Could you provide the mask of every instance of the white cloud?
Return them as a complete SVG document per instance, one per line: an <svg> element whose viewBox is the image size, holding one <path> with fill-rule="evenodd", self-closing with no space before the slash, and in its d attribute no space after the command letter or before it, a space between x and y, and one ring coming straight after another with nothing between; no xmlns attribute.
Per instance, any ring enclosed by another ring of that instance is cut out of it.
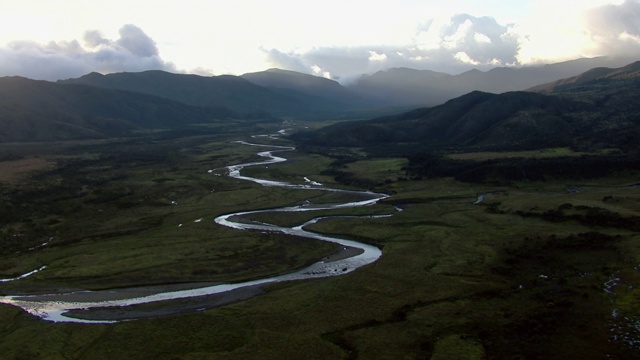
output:
<svg viewBox="0 0 640 360"><path fill-rule="evenodd" d="M459 16L456 17L459 18L454 20L464 20L461 22L455 21L450 27L441 29L446 35L442 39L441 44L444 48L449 49L454 49L460 46L468 37L470 33L473 26L471 19L463 19Z"/></svg>
<svg viewBox="0 0 640 360"><path fill-rule="evenodd" d="M375 51L369 51L369 55L370 55L368 59L370 61L385 61L387 58L387 54L386 56L383 52L382 54L378 53Z"/></svg>
<svg viewBox="0 0 640 360"><path fill-rule="evenodd" d="M482 43L491 44L492 42L490 38L486 35L481 33L475 33L474 36L474 40L478 43Z"/></svg>
<svg viewBox="0 0 640 360"><path fill-rule="evenodd" d="M111 45L112 42L110 40L103 37L102 33L96 30L89 30L84 33L83 39L86 47L91 48L95 48L102 45Z"/></svg>
<svg viewBox="0 0 640 360"><path fill-rule="evenodd" d="M128 24L119 29L120 37L116 43L122 47L128 50L135 55L143 58L157 56L158 54L158 50L154 41L139 28L134 25Z"/></svg>
<svg viewBox="0 0 640 360"><path fill-rule="evenodd" d="M640 43L640 36L635 34L631 34L625 31L618 36L618 39L624 42L639 43Z"/></svg>
<svg viewBox="0 0 640 360"><path fill-rule="evenodd" d="M516 64L519 45L517 38L511 33L512 27L498 24L495 19L487 17L476 17L465 14L459 14L445 21L433 19L422 23L416 30L411 42L403 45L331 47L319 47L306 50L286 53L273 49L267 51L268 59L272 66L297 71L308 71L313 64L344 81L364 73L369 73L392 67L407 67L455 73L468 70L470 66L486 68Z"/></svg>
<svg viewBox="0 0 640 360"><path fill-rule="evenodd" d="M16 75L43 80L55 80L63 78L77 77L93 71L104 73L126 71L140 71L154 69L176 71L175 66L160 57L155 42L139 28L134 25L125 25L120 30L120 37L115 41L104 38L98 31L87 31L84 35L84 46L76 40L66 41L54 41L44 44L31 41L15 41L0 49L0 76Z"/></svg>
<svg viewBox="0 0 640 360"><path fill-rule="evenodd" d="M382 2L328 0L314 7L304 2L288 0L243 0L239 2L190 0L159 2L150 0L112 0L100 7L88 7L76 0L61 1L29 0L0 2L0 75L20 75L44 79L75 77L91 71L107 72L155 69L176 70L207 75L230 73L235 74L275 67L343 79L392 67L408 67L456 73L475 67L484 70L497 66L514 66L539 62L559 61L584 56L624 54L640 54L639 12L640 0L494 0L472 1L399 0L392 6ZM314 72L314 64L321 72Z"/></svg>
<svg viewBox="0 0 640 360"><path fill-rule="evenodd" d="M441 47L441 35L439 29L444 26L450 26L450 22L442 23L441 21L437 21L437 19L430 19L425 22L419 25L417 29L416 33L412 40L413 44L420 50L427 51L437 49Z"/></svg>
<svg viewBox="0 0 640 360"><path fill-rule="evenodd" d="M618 37L628 28L631 34L638 33L631 29L637 29L640 19L640 14L637 9L640 5L640 0L568 0L564 1L550 0L530 0L530 12L524 17L519 18L511 31L518 39L521 47L517 57L519 62L524 64L537 63L545 63L573 59L583 56L598 56L603 55L614 56L623 55L625 51L623 43ZM627 53L639 51L628 49Z"/></svg>
<svg viewBox="0 0 640 360"><path fill-rule="evenodd" d="M325 71L317 65L314 64L311 68L312 71L314 75L322 77L329 79L332 79L332 76L330 72L326 71Z"/></svg>
<svg viewBox="0 0 640 360"><path fill-rule="evenodd" d="M609 54L607 55L616 54L626 56L638 56L640 53L640 1L627 0L618 5L606 5L594 8L590 10L586 13L585 20L590 42L589 51L596 55Z"/></svg>
<svg viewBox="0 0 640 360"><path fill-rule="evenodd" d="M462 51L461 51L453 55L454 59L455 59L463 63L473 65L478 65L481 64L477 61L471 58L466 52Z"/></svg>
<svg viewBox="0 0 640 360"><path fill-rule="evenodd" d="M314 66L318 66L315 64L309 64L297 54L293 52L287 53L282 52L276 49L262 49L265 55L268 60L269 66L282 69L300 72L305 73L309 71L309 69L314 70Z"/></svg>

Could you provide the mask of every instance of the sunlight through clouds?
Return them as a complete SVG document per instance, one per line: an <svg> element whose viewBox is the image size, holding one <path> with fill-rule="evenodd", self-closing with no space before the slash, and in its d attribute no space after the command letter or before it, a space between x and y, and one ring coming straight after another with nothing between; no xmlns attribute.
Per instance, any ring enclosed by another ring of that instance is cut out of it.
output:
<svg viewBox="0 0 640 360"><path fill-rule="evenodd" d="M368 57L369 61L384 61L387 59L387 55L383 54L380 54L375 51L369 51L370 56Z"/></svg>
<svg viewBox="0 0 640 360"><path fill-rule="evenodd" d="M392 5L359 0L345 1L329 0L311 5L303 1L272 0L268 2L255 0L219 1L186 0L178 1L137 1L113 0L101 7L88 7L81 1L52 2L40 0L0 3L0 75L19 75L44 79L54 79L80 75L92 71L107 72L158 69L207 75L240 74L275 67L338 79L347 79L384 68L403 67L458 73L475 67L484 70L497 66L518 66L567 60L583 56L618 55L631 56L640 53L640 0L515 0L508 3L497 0L475 1L451 0L445 3L427 0L399 0Z"/></svg>
<svg viewBox="0 0 640 360"><path fill-rule="evenodd" d="M482 43L491 44L492 42L490 38L486 35L481 33L475 33L474 36L474 40L478 43Z"/></svg>
<svg viewBox="0 0 640 360"><path fill-rule="evenodd" d="M476 65L481 64L477 61L473 59L466 53L462 51L455 53L453 57L453 58L463 63L467 64Z"/></svg>
<svg viewBox="0 0 640 360"><path fill-rule="evenodd" d="M627 0L619 5L606 5L596 8L590 10L586 13L585 20L590 37L589 51L597 54L618 53L630 55L636 55L640 54L640 2Z"/></svg>
<svg viewBox="0 0 640 360"><path fill-rule="evenodd" d="M332 78L331 73L330 73L327 71L323 71L319 66L314 64L311 68L312 72L313 70L313 75L314 75L330 79Z"/></svg>

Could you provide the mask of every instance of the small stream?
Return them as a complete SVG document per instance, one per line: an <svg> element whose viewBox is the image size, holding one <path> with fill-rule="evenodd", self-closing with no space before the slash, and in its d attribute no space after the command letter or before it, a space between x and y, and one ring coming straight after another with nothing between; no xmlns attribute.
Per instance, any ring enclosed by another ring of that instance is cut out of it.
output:
<svg viewBox="0 0 640 360"><path fill-rule="evenodd" d="M286 182L254 178L242 175L241 169L251 166L262 166L286 161L287 159L274 155L275 152L294 151L294 147L288 147L237 142L249 146L263 147L271 149L257 153L266 160L226 166L228 176L241 180L256 182L264 186L293 188L303 190L318 190L348 194L360 200L343 203L331 204L313 204L307 201L299 205L263 210L250 210L217 216L214 221L218 224L240 230L254 230L281 233L340 244L342 248L341 255L326 258L302 269L281 275L237 283L217 284L202 287L170 290L172 286L158 287L146 287L92 291L80 291L34 295L8 295L0 296L0 302L16 306L35 316L48 321L59 322L94 323L110 323L138 318L134 312L125 317L111 316L109 311L99 317L91 316L91 311L116 310L137 305L167 301L165 308L175 307L171 313L178 313L177 305L168 301L224 294L242 293L236 299L229 300L225 303L241 300L248 297L246 294L249 289L254 289L253 294L258 295L260 286L278 282L319 278L347 274L361 267L375 262L381 255L381 251L377 247L351 240L322 235L305 230L305 226L322 220L324 217L315 218L297 226L285 227L264 223L255 223L241 222L242 216L264 212L302 212L356 207L372 205L388 195L366 191L357 191L328 188L305 177L303 184L293 184ZM45 265L36 271L8 280L15 281L46 269ZM203 310L189 308L184 311ZM390 215L370 216L371 217L385 217ZM156 314L168 314L165 310ZM146 313L143 317L154 317Z"/></svg>

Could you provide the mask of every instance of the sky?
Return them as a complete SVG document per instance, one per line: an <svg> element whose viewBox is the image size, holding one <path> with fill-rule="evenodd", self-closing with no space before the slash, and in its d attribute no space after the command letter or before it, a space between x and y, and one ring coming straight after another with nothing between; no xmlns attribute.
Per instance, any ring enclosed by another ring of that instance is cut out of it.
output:
<svg viewBox="0 0 640 360"><path fill-rule="evenodd" d="M391 1L335 0L312 1L302 0L116 0L102 1L69 0L0 0L0 76L22 76L43 81L78 77L93 71L104 73L128 71L161 70L210 76L226 74L238 75L275 68L297 71L347 82L363 74L396 67L407 67L455 74L474 68L485 70L499 66L522 66L557 62L583 57L606 56L630 56L640 58L640 0L395 0Z"/></svg>

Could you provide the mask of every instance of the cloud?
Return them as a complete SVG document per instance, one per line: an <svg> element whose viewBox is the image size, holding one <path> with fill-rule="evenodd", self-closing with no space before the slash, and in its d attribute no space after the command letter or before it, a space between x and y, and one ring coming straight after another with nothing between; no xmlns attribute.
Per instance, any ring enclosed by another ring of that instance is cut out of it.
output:
<svg viewBox="0 0 640 360"><path fill-rule="evenodd" d="M268 62L273 66L301 72L314 73L314 67L320 68L342 82L346 82L363 74L394 67L409 67L417 69L427 69L451 73L455 73L468 70L471 66L488 69L497 66L518 65L517 55L520 46L518 37L511 30L511 25L501 25L492 17L476 17L466 14L458 14L445 21L430 19L418 26L412 39L404 45L392 45L337 47L318 47L303 51L282 52L275 49L265 50Z"/></svg>
<svg viewBox="0 0 640 360"><path fill-rule="evenodd" d="M493 42L491 40L487 35L480 33L475 33L474 36L475 41L479 43L485 43L489 44Z"/></svg>
<svg viewBox="0 0 640 360"><path fill-rule="evenodd" d="M304 73L308 73L314 70L311 64L306 63L302 58L294 53L285 53L280 51L276 49L263 49L262 50L265 54L269 64L273 67L288 70L300 72Z"/></svg>
<svg viewBox="0 0 640 360"><path fill-rule="evenodd" d="M312 67L313 75L323 77L328 79L332 79L331 73L327 71L324 71L323 69L316 65L313 65Z"/></svg>
<svg viewBox="0 0 640 360"><path fill-rule="evenodd" d="M85 32L82 45L77 40L67 41L54 41L44 44L28 41L16 41L0 48L0 76L11 76L15 75L42 80L54 80L81 76L87 73L94 71L105 73L127 71L140 71L154 69L172 71L176 71L175 66L161 58L155 42L139 28L134 25L125 25L120 30L120 37L116 40L106 39L100 32L93 30Z"/></svg>
<svg viewBox="0 0 640 360"><path fill-rule="evenodd" d="M492 17L476 17L466 14L460 14L451 18L451 22L438 28L428 28L426 36L431 39L440 39L440 47L428 51L432 53L439 53L440 57L450 56L455 58L461 52L465 53L472 63L480 65L488 65L496 59L503 65L516 64L519 47L518 38L510 32L511 25L501 25ZM418 33L418 40L426 34ZM430 31L437 35L429 34ZM462 62L471 63L466 60Z"/></svg>
<svg viewBox="0 0 640 360"><path fill-rule="evenodd" d="M474 2L449 1L446 11L428 7L423 0L409 12L406 8L374 7L376 17L362 10L360 4L349 10L362 12L357 20L347 11L341 11L328 17L291 17L274 5L260 7L263 11L243 15L241 23L228 12L217 12L216 21L194 20L192 10L178 31L164 25L178 9L173 9L164 17L145 17L145 28L154 29L154 39L135 25L126 25L119 29L119 34L106 36L97 30L79 31L77 40L67 33L47 43L40 37L52 27L43 21L40 27L23 25L39 23L34 20L28 21L7 12L0 12L6 30L4 39L14 38L10 33L21 26L23 32L15 31L22 38L42 39L37 41L16 41L0 46L0 76L17 75L46 80L75 77L94 71L102 73L159 69L177 72L176 66L165 60L168 56L190 72L205 75L228 73L238 74L274 67L323 76L346 82L363 74L396 67L433 70L454 74L474 68L486 70L499 66L515 66L566 60L584 56L611 55L637 55L640 51L640 0L599 0L577 1L527 0L526 10L509 17L500 16L500 7L475 6L463 7L471 13L480 14L492 12L500 18L462 14L441 16ZM110 18L105 10L104 22L85 19L79 29L99 27L122 18L121 14ZM60 8L53 5L41 12L48 14ZM202 7L196 16L212 16ZM57 19L68 19L69 10L64 10ZM261 31L241 31L246 24ZM140 14L144 14L144 7L139 7Z"/></svg>
<svg viewBox="0 0 640 360"><path fill-rule="evenodd" d="M100 32L96 30L90 30L86 31L83 37L86 46L90 48L94 48L99 46L102 45L111 45L112 42L108 39L104 38Z"/></svg>
<svg viewBox="0 0 640 360"><path fill-rule="evenodd" d="M129 24L122 27L119 31L120 35L120 39L117 40L117 44L128 50L133 54L139 57L144 57L142 58L157 56L158 54L158 50L154 41L139 28L134 25Z"/></svg>
<svg viewBox="0 0 640 360"><path fill-rule="evenodd" d="M618 55L623 56L636 56L640 51L640 1L635 0L627 0L619 5L607 5L595 8L587 12L586 17L587 30L593 43L592 51L596 54L604 54L612 56Z"/></svg>
<svg viewBox="0 0 640 360"><path fill-rule="evenodd" d="M370 56L369 57L369 61L384 61L387 59L387 55L385 54L380 54L375 51L369 51Z"/></svg>
<svg viewBox="0 0 640 360"><path fill-rule="evenodd" d="M347 77L360 74L381 68L381 61L369 61L371 49L363 47L320 47L302 51L282 52L276 49L263 50L266 56L266 60L270 67L273 67L305 73L312 74L316 74L321 73L325 76L330 73L333 79L338 79L343 80ZM377 54L384 53L378 49Z"/></svg>
<svg viewBox="0 0 640 360"><path fill-rule="evenodd" d="M466 52L460 51L454 55L454 59L455 59L463 63L464 63L472 65L479 65L480 63L469 56Z"/></svg>

